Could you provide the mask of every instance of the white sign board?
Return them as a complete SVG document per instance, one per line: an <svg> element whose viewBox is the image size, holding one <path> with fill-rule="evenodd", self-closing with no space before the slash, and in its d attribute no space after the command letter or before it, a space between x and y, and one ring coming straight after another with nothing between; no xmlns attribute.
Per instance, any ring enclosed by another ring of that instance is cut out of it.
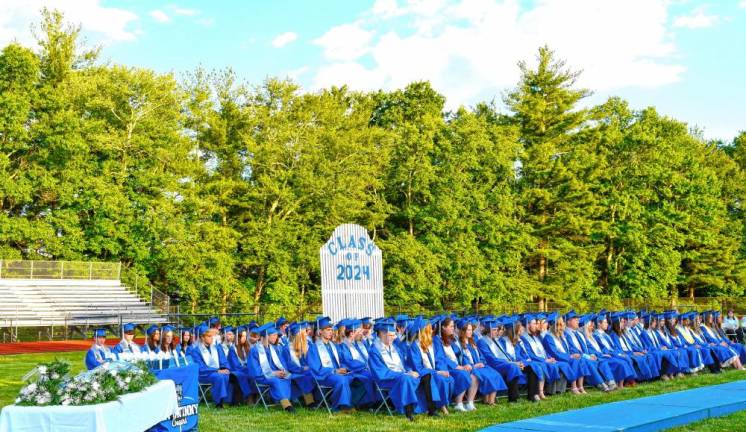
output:
<svg viewBox="0 0 746 432"><path fill-rule="evenodd" d="M321 287L323 314L335 321L346 318L380 317L384 315L382 267L382 256L381 251L370 238L365 227L353 224L343 224L336 228L327 242L320 248L321 270Z"/></svg>

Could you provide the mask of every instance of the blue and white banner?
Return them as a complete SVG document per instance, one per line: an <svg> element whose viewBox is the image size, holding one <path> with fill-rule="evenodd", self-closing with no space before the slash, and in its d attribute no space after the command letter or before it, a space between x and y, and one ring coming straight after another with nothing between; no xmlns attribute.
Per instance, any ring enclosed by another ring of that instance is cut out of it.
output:
<svg viewBox="0 0 746 432"><path fill-rule="evenodd" d="M170 380L174 381L176 388L178 403L178 408L174 414L168 419L153 427L151 431L163 432L168 431L187 431L196 430L198 421L199 393L198 381L199 367L195 363L187 366L152 371L159 380Z"/></svg>

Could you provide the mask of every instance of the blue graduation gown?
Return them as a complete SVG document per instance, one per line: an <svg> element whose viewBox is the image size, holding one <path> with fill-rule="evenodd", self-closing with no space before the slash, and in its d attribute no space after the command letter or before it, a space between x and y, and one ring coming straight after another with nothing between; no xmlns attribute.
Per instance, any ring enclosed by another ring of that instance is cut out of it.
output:
<svg viewBox="0 0 746 432"><path fill-rule="evenodd" d="M270 350L273 350L279 358L279 354L273 345L265 347L262 343L257 343L251 348L248 363L248 369L255 382L270 387L270 396L274 401L291 400L291 395L292 375L281 378L272 373L276 371L285 370L282 364L278 365L272 358Z"/></svg>
<svg viewBox="0 0 746 432"><path fill-rule="evenodd" d="M195 346L191 354L193 360L199 367L199 382L212 384L211 393L215 404L228 403L232 402L233 388L230 382L230 374L222 374L217 371L222 368L229 369L228 361L224 354L223 350L211 344L208 352L211 353L216 349L219 364L219 368L212 367L208 365L203 357L201 348Z"/></svg>
<svg viewBox="0 0 746 432"><path fill-rule="evenodd" d="M429 356L429 365L425 364L422 358L422 352L419 345L419 342L415 340L409 347L410 351L407 359L409 367L417 372L422 376L431 375L431 382L435 384L435 390L432 394L434 404L438 408L449 404L454 385L454 380L452 376L446 377L439 374L436 371L446 371L444 365L438 365L433 351Z"/></svg>
<svg viewBox="0 0 746 432"><path fill-rule="evenodd" d="M714 364L716 358L713 354L709 346L704 346L700 344L692 337L692 342L688 342L683 332L687 332L687 336L689 334L688 330L683 328L682 326L676 326L679 342L684 346L692 347L698 350L701 357L703 363L708 366Z"/></svg>
<svg viewBox="0 0 746 432"><path fill-rule="evenodd" d="M625 337L612 332L609 336L613 342L616 349L628 355L636 367L637 376L635 380L642 381L650 380L655 378L651 367L652 360L646 355L636 355L635 353L636 349L629 340Z"/></svg>
<svg viewBox="0 0 746 432"><path fill-rule="evenodd" d="M104 346L101 347L94 345L87 351L85 358L85 364L88 370L91 370L108 361L106 358L106 354L112 354L108 347Z"/></svg>
<svg viewBox="0 0 746 432"><path fill-rule="evenodd" d="M531 338L526 334L520 336L522 347L528 357L531 361L540 363L544 367L546 375L547 382L551 383L561 379L560 373L569 381L573 381L574 374L567 363L557 362L547 362L546 352L543 353L539 350L543 350L543 344L540 338ZM537 344L535 348L531 344L532 343Z"/></svg>
<svg viewBox="0 0 746 432"><path fill-rule="evenodd" d="M342 409L352 407L352 394L351 385L353 377L349 374L345 375L340 375L336 371L341 365L338 353L334 355L336 351L336 346L331 342L324 344L320 342L317 344L310 344L308 354L308 363L314 377L321 385L332 387L332 404L335 409ZM332 364L325 367L320 356L319 349L325 349L328 356Z"/></svg>
<svg viewBox="0 0 746 432"><path fill-rule="evenodd" d="M502 352L502 347L490 337L484 336L477 341L477 346L482 357L485 360L486 364L496 370L502 377L507 384L518 378L520 384L525 384L527 381L522 371L518 365L513 362L508 360Z"/></svg>
<svg viewBox="0 0 746 432"><path fill-rule="evenodd" d="M368 364L373 378L380 387L389 391L389 395L394 406L398 412L403 413L406 405L414 405L416 412L420 413L428 410L423 390L419 389L420 379L408 374L413 370L406 365L404 353L395 345L390 346L391 355L380 342L373 343L369 351ZM394 370L387 365L386 360L394 362L394 353L399 357L401 370ZM431 389L435 384L431 383Z"/></svg>
<svg viewBox="0 0 746 432"><path fill-rule="evenodd" d="M348 368L349 374L353 380L353 402L357 405L365 405L379 401L380 397L375 389L373 379L368 367L367 359L368 353L367 349L362 343L349 345L345 342L336 345L342 367ZM355 386L356 380L361 386ZM357 393L355 387L359 387Z"/></svg>
<svg viewBox="0 0 746 432"><path fill-rule="evenodd" d="M253 378L248 369L248 361L249 353L246 353L246 358L243 362L237 354L237 348L235 345L231 345L228 351L228 366L232 374L236 377L244 399L248 397L249 395L257 393L256 388L253 382Z"/></svg>
<svg viewBox="0 0 746 432"><path fill-rule="evenodd" d="M125 348L125 340L121 340L116 346L111 349L113 353L117 354L125 352L130 353L137 353L141 352L140 346L133 342L129 344L129 348Z"/></svg>
<svg viewBox="0 0 746 432"><path fill-rule="evenodd" d="M730 341L726 342L720 339L719 335L702 324L701 327L701 337L705 343L709 343L714 352L716 353L717 357L721 364L730 363L735 356L741 357L739 352L735 351L738 350L740 351L739 344L732 345Z"/></svg>
<svg viewBox="0 0 746 432"><path fill-rule="evenodd" d="M281 359L287 366L287 370L292 373L293 394L301 394L299 395L309 394L313 392L315 388L315 384L312 373L307 361L307 355L303 357L298 358L291 353L292 347L289 343L281 348Z"/></svg>
<svg viewBox="0 0 746 432"><path fill-rule="evenodd" d="M564 335L570 354L578 354L585 360L590 372L585 378L590 385L597 386L606 382L619 380L617 374L619 368L613 358L598 350L587 341L584 334L580 331L574 331L570 329L566 329ZM592 357L595 356L595 361Z"/></svg>
<svg viewBox="0 0 746 432"><path fill-rule="evenodd" d="M676 352L662 348L662 346L659 342L654 330L645 330L639 336L648 352L654 353L661 357L660 369L665 374L677 374L684 371L679 364L679 357Z"/></svg>
<svg viewBox="0 0 746 432"><path fill-rule="evenodd" d="M466 391L471 385L471 372L457 368L461 365L458 362L459 349L455 341L450 344L456 356L456 362L447 356L441 337L436 335L433 339L433 346L436 359L436 364L445 367L453 378L454 384L452 392L453 395L458 395Z"/></svg>
<svg viewBox="0 0 746 432"><path fill-rule="evenodd" d="M501 375L494 369L486 364L482 358L479 350L476 346L468 345L465 347L458 346L459 350L458 356L460 360L461 365L473 367L471 373L476 377L479 383L479 394L486 395L496 392L507 391L507 386ZM481 364L483 367L477 367L476 364Z"/></svg>

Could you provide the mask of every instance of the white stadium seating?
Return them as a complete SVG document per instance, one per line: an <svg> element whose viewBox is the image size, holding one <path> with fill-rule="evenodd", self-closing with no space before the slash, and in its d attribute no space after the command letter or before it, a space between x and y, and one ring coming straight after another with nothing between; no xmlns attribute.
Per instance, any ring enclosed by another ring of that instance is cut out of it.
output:
<svg viewBox="0 0 746 432"><path fill-rule="evenodd" d="M165 322L167 318L150 305L142 300L118 280L42 279L0 279L0 327L33 327L111 325L123 322L148 323L158 323Z"/></svg>

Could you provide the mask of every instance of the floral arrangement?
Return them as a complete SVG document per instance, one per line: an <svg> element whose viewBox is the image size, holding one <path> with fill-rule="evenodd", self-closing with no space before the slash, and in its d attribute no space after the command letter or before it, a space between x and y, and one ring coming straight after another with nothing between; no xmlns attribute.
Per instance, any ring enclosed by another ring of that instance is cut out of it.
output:
<svg viewBox="0 0 746 432"><path fill-rule="evenodd" d="M83 372L72 378L68 378L69 365L59 360L54 362L37 366L27 377L38 375L38 378L21 389L15 404L25 406L75 405L87 405L107 402L115 400L124 394L138 392L157 382L157 378L151 373L143 362L131 363L118 361L105 363L90 371Z"/></svg>

